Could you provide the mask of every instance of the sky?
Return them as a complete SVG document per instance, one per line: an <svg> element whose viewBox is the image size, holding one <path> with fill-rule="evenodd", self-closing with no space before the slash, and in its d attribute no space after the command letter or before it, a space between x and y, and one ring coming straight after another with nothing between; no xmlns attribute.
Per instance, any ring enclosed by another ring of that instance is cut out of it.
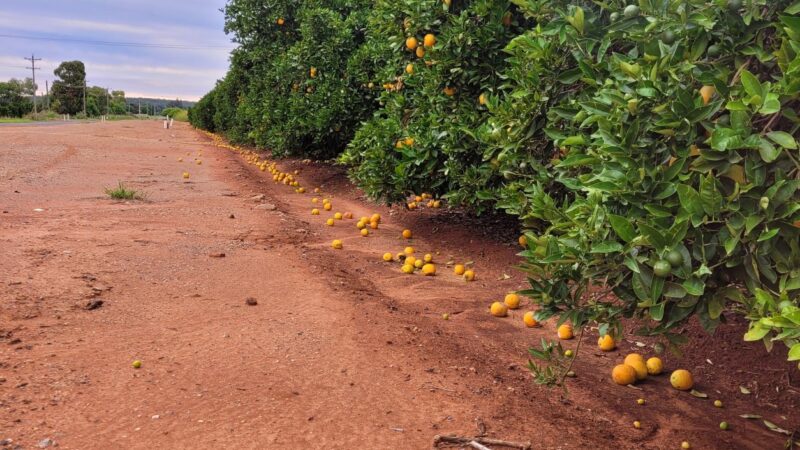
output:
<svg viewBox="0 0 800 450"><path fill-rule="evenodd" d="M224 31L224 16L219 10L226 4L226 0L2 0L0 11L0 80L31 77L30 62L22 59L33 54L42 61L37 61L36 79L40 94L45 91L45 80L53 81L53 71L62 61L81 60L86 64L87 84L125 91L127 97L153 97L196 101L212 88L217 79L222 78L227 70L229 54L234 45ZM98 42L113 43L103 46ZM136 45L117 45L121 43Z"/></svg>

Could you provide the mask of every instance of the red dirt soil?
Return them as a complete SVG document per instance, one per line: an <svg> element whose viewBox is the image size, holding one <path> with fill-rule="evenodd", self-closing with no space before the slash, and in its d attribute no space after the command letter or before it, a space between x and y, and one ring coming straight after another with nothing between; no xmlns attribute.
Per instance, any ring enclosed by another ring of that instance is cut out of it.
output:
<svg viewBox="0 0 800 450"><path fill-rule="evenodd" d="M693 337L682 358L663 354L667 373L629 388L612 384L609 371L629 351L651 352L650 342L628 335L615 353L596 351L596 330L590 330L574 367L578 377L568 380L569 396L534 384L526 367L528 347L556 337L553 322L532 330L522 324L523 307L502 320L488 315L488 304L526 285L524 275L512 268L518 261L514 222L504 218L473 219L463 213L440 210L407 211L372 205L347 180L341 168L289 160L278 163L283 171L300 170L300 182L309 190L319 185L334 204L332 213L310 216L312 193L299 195L183 123L165 131L159 122L131 121L56 126L0 128L0 249L0 448L134 448L427 449L436 434L475 435L481 422L491 437L532 442L535 449L599 448L632 449L679 448L682 440L696 448L781 448L788 437L768 430L760 421L740 418L740 414L757 414L790 431L800 424L800 375L780 345L769 355L760 343L742 343L743 321L731 320L710 337L691 326L685 333ZM384 252L398 253L408 243L399 237L403 228L413 229L418 254L435 253L437 277L408 276L380 258ZM323 222L336 211L350 211L357 217L378 212L385 217L380 229L363 239L350 219L327 228ZM691 370L706 400L669 388L668 372L679 367ZM102 191L120 182L147 194L144 201L112 201ZM466 284L443 263L474 261L478 280ZM100 298L103 306L89 311L84 305ZM332 239L343 239L344 250L332 250ZM717 428L722 419L732 424L728 432ZM721 410L711 404L717 397L726 403Z"/></svg>

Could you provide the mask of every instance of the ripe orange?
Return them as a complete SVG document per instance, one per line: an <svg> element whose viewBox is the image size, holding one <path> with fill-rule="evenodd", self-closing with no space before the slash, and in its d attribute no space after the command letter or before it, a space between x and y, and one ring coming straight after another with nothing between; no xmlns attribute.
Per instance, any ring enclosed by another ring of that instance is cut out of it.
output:
<svg viewBox="0 0 800 450"><path fill-rule="evenodd" d="M412 256L407 254L406 258L405 259L405 263L414 266L417 260L416 257Z"/></svg>
<svg viewBox="0 0 800 450"><path fill-rule="evenodd" d="M439 200L434 200L433 204L433 208L440 208L441 206L441 201Z"/></svg>
<svg viewBox="0 0 800 450"><path fill-rule="evenodd" d="M632 353L625 356L624 360L624 364L627 364L631 365L631 363L635 361L644 362L644 361L643 357L639 354L635 353Z"/></svg>
<svg viewBox="0 0 800 450"><path fill-rule="evenodd" d="M414 73L414 65L410 63L408 63L405 69L406 73L410 75Z"/></svg>
<svg viewBox="0 0 800 450"><path fill-rule="evenodd" d="M633 384L636 380L636 372L634 368L626 364L620 364L615 366L612 370L612 379L616 384L621 385L626 385Z"/></svg>
<svg viewBox="0 0 800 450"><path fill-rule="evenodd" d="M427 263L433 262L432 261L433 258L431 254L425 254L423 258L424 262Z"/></svg>
<svg viewBox="0 0 800 450"><path fill-rule="evenodd" d="M277 24L281 26L284 25L285 22L283 18L278 18L277 20Z"/></svg>
<svg viewBox="0 0 800 450"><path fill-rule="evenodd" d="M342 213L338 212L336 212L333 218L336 220L341 220L343 217Z"/></svg>
<svg viewBox="0 0 800 450"><path fill-rule="evenodd" d="M330 218L326 220L326 225L330 226L334 226L335 220L331 218Z"/></svg>
<svg viewBox="0 0 800 450"><path fill-rule="evenodd" d="M342 241L337 239L332 242L332 247L335 249L341 249L343 248L343 244Z"/></svg>
<svg viewBox="0 0 800 450"><path fill-rule="evenodd" d="M412 247L408 246L409 247L405 247L404 252L406 255L410 255L414 253L415 251L416 250Z"/></svg>
<svg viewBox="0 0 800 450"><path fill-rule="evenodd" d="M369 234L369 230L365 228L363 229L361 229L360 233L362 237L367 237Z"/></svg>
<svg viewBox="0 0 800 450"><path fill-rule="evenodd" d="M403 273L409 274L413 274L414 270L414 266L409 264L404 264L401 269Z"/></svg>
<svg viewBox="0 0 800 450"><path fill-rule="evenodd" d="M190 176L188 172L183 172L182 176L184 179L188 179Z"/></svg>
<svg viewBox="0 0 800 450"><path fill-rule="evenodd" d="M316 208L315 208L311 210L311 214L314 215L319 215L320 213L320 211Z"/></svg>
<svg viewBox="0 0 800 450"><path fill-rule="evenodd" d="M607 334L598 339L598 347L603 351L611 351L616 348L616 344L614 339L611 335Z"/></svg>
<svg viewBox="0 0 800 450"><path fill-rule="evenodd" d="M693 378L691 374L688 370L682 369L678 369L673 372L670 377L670 381L673 387L676 389L684 391L690 390L694 385Z"/></svg>
<svg viewBox="0 0 800 450"><path fill-rule="evenodd" d="M455 95L456 91L457 90L453 87L448 87L450 86L443 88L443 92L448 96L452 96Z"/></svg>
<svg viewBox="0 0 800 450"><path fill-rule="evenodd" d="M436 36L433 34L429 33L424 36L424 38L423 43L424 47L430 48L434 46L436 43Z"/></svg>
<svg viewBox="0 0 800 450"><path fill-rule="evenodd" d="M393 260L393 256L392 254L387 252L383 256L383 260L387 262L391 262Z"/></svg>
<svg viewBox="0 0 800 450"><path fill-rule="evenodd" d="M633 368L636 372L636 376L637 380L643 380L647 378L648 374L647 367L643 361L631 361L631 363L625 363Z"/></svg>
<svg viewBox="0 0 800 450"><path fill-rule="evenodd" d="M351 219L353 218L353 214L350 212L346 212L343 214L343 218L346 219Z"/></svg>
<svg viewBox="0 0 800 450"><path fill-rule="evenodd" d="M416 269L421 269L425 263L424 262L422 259L415 259L414 265Z"/></svg>
<svg viewBox="0 0 800 450"><path fill-rule="evenodd" d="M505 296L504 300L504 304L510 309L514 310L519 308L520 303L520 299L518 295L513 293L510 293Z"/></svg>
<svg viewBox="0 0 800 450"><path fill-rule="evenodd" d="M418 42L416 38L414 37L408 37L406 40L406 47L410 50L415 50L418 46Z"/></svg>
<svg viewBox="0 0 800 450"><path fill-rule="evenodd" d="M475 277L475 275L474 271L470 269L471 270L466 270L463 275L464 279L468 282L474 281Z"/></svg>
<svg viewBox="0 0 800 450"><path fill-rule="evenodd" d="M380 214L375 213L367 220L365 220L365 222L368 221L380 222L381 221L381 217Z"/></svg>
<svg viewBox="0 0 800 450"><path fill-rule="evenodd" d="M454 273L459 276L464 275L465 271L465 266L461 264L456 264L454 267Z"/></svg>
<svg viewBox="0 0 800 450"><path fill-rule="evenodd" d="M711 85L706 85L701 87L699 91L703 101L703 104L706 105L710 102L711 99L714 95L716 91L715 87Z"/></svg>
<svg viewBox="0 0 800 450"><path fill-rule="evenodd" d="M373 221L371 222L370 223L370 228L373 229L378 229L379 225L378 222Z"/></svg>
<svg viewBox="0 0 800 450"><path fill-rule="evenodd" d="M364 222L363 221L359 221L358 223L357 221L356 227L359 229L364 229L366 226Z"/></svg>
<svg viewBox="0 0 800 450"><path fill-rule="evenodd" d="M412 238L412 234L411 230L406 229L402 231L402 237L405 239L410 239Z"/></svg>
<svg viewBox="0 0 800 450"><path fill-rule="evenodd" d="M415 142L414 138L412 137L406 137L404 141L404 144L407 146L413 146ZM418 200L416 201L420 201L422 200Z"/></svg>
<svg viewBox="0 0 800 450"><path fill-rule="evenodd" d="M331 203L324 203L323 208L325 209L323 210L329 211L333 208L332 207Z"/></svg>
<svg viewBox="0 0 800 450"><path fill-rule="evenodd" d="M566 323L559 326L557 330L557 334L559 338L563 340L569 340L574 337L573 332L573 327L569 324Z"/></svg>
<svg viewBox="0 0 800 450"><path fill-rule="evenodd" d="M422 265L422 271L423 275L428 276L434 276L436 272L436 268L434 264L429 263Z"/></svg>
<svg viewBox="0 0 800 450"><path fill-rule="evenodd" d="M415 53L418 58L423 58L425 55L425 51L423 47L422 46L418 46L416 49Z"/></svg>
<svg viewBox="0 0 800 450"><path fill-rule="evenodd" d="M480 105L485 105L486 103L486 95L482 93L482 94L479 95L478 101Z"/></svg>
<svg viewBox="0 0 800 450"><path fill-rule="evenodd" d="M491 314L496 317L505 317L507 314L508 309L506 305L500 302L495 302L491 305L490 310Z"/></svg>
<svg viewBox="0 0 800 450"><path fill-rule="evenodd" d="M317 74L317 70L315 67L311 67L309 71L310 76L311 78L315 78Z"/></svg>
<svg viewBox="0 0 800 450"><path fill-rule="evenodd" d="M523 319L524 322L527 327L535 327L539 324L535 318L535 312L533 311L529 311L524 314Z"/></svg>
<svg viewBox="0 0 800 450"><path fill-rule="evenodd" d="M646 361L646 365L648 374L653 375L658 375L662 373L663 369L663 363L660 358L656 357L651 357Z"/></svg>

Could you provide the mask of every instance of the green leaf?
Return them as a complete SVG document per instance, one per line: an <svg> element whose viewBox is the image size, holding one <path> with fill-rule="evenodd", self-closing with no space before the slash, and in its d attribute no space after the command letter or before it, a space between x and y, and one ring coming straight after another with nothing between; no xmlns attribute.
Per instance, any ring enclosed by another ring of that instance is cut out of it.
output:
<svg viewBox="0 0 800 450"><path fill-rule="evenodd" d="M793 361L800 360L800 343L795 343L790 349L788 353L788 359L789 361Z"/></svg>
<svg viewBox="0 0 800 450"><path fill-rule="evenodd" d="M592 246L590 253L597 254L602 254L619 252L623 250L623 246L619 243L615 241L604 241L599 243Z"/></svg>
<svg viewBox="0 0 800 450"><path fill-rule="evenodd" d="M690 214L694 216L702 216L704 212L703 203L699 194L693 187L683 184L681 184L676 186L681 206Z"/></svg>
<svg viewBox="0 0 800 450"><path fill-rule="evenodd" d="M633 226L630 221L626 218L618 215L610 214L609 213L608 218L610 223L615 233L622 239L627 242L631 242L637 235Z"/></svg>
<svg viewBox="0 0 800 450"><path fill-rule="evenodd" d="M657 249L661 249L667 247L668 243L664 236L656 229L650 225L645 223L639 223L639 229L642 235L646 237L650 244Z"/></svg>
<svg viewBox="0 0 800 450"><path fill-rule="evenodd" d="M772 131L767 134L768 138L777 144L786 149L798 149L797 143L793 137L789 134L785 132L781 131Z"/></svg>
<svg viewBox="0 0 800 450"><path fill-rule="evenodd" d="M716 216L721 211L723 204L723 198L717 189L715 179L710 172L707 177L700 178L700 191L699 193L703 209L709 216Z"/></svg>
<svg viewBox="0 0 800 450"><path fill-rule="evenodd" d="M751 96L758 96L763 98L764 94L762 86L756 77L751 73L747 70L743 70L741 74L741 81L744 88L747 93Z"/></svg>
<svg viewBox="0 0 800 450"><path fill-rule="evenodd" d="M744 340L750 342L761 340L763 338L769 333L770 329L762 326L757 323L744 335Z"/></svg>

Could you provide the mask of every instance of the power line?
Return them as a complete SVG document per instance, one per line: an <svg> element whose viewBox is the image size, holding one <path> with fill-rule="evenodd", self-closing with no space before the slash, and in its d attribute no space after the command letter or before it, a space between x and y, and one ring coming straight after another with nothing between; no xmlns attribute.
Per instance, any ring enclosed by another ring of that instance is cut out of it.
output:
<svg viewBox="0 0 800 450"><path fill-rule="evenodd" d="M129 47L164 49L189 50L226 49L230 50L234 47L217 45L200 46L194 45L168 44L139 43L135 42L102 41L96 40L81 39L65 37L54 37L32 36L5 34L0 34L0 37L5 38L33 40L63 42L70 42L104 46Z"/></svg>

